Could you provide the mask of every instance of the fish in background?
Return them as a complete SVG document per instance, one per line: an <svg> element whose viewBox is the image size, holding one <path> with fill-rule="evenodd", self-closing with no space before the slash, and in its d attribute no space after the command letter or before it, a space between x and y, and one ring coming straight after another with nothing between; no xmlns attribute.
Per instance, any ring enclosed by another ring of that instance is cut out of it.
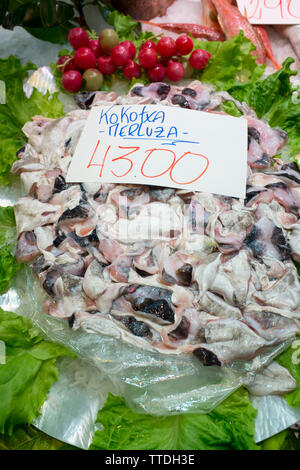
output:
<svg viewBox="0 0 300 470"><path fill-rule="evenodd" d="M281 70L281 65L277 62L269 39L267 32L264 26L258 25L253 25L257 34L261 39L262 43L263 43L266 50L266 55L271 61L274 65L277 70Z"/></svg>
<svg viewBox="0 0 300 470"><path fill-rule="evenodd" d="M237 7L236 0L218 0L216 3L218 4L219 8L214 4L214 0L202 0L202 19L204 24L208 26L212 26L217 29L218 21L219 21L221 25L227 20L227 31L223 28L227 38L235 36L234 31L239 27L238 31L242 30L247 38L256 46L257 54L261 53L262 62L260 62L260 58L258 54L258 63L265 63L265 56L269 58L277 70L281 70L281 67L276 60L274 54L266 29L260 25L251 25L248 20L246 10L244 17L239 11ZM300 55L300 29L299 27L298 38L298 51ZM293 35L293 31L287 31L288 34Z"/></svg>
<svg viewBox="0 0 300 470"><path fill-rule="evenodd" d="M225 34L221 31L220 27L217 29L209 26L196 24L192 23L175 23L171 22L165 23L161 23L139 20L140 23L147 25L156 27L179 34L192 34L194 38L210 41L225 41Z"/></svg>
<svg viewBox="0 0 300 470"><path fill-rule="evenodd" d="M242 30L245 36L253 43L256 48L255 54L257 55L257 64L264 64L266 60L266 49L260 35L256 31L254 27L249 22L241 13L238 8L226 0L211 0L210 4L215 8L217 15L218 21L227 39L230 39L238 34Z"/></svg>
<svg viewBox="0 0 300 470"><path fill-rule="evenodd" d="M260 25L252 25L248 22L246 11L244 16L241 14L236 6L236 0L218 0L215 5L214 0L202 0L203 14L202 20L205 25L212 26L217 29L218 21L220 23L225 34L228 39L236 35L242 29L246 37L248 37L256 47L258 58L258 63L265 63L265 57L268 57L272 62L278 71L281 67L275 58L268 35L264 27Z"/></svg>
<svg viewBox="0 0 300 470"><path fill-rule="evenodd" d="M202 0L202 18L203 24L209 27L212 27L218 30L222 30L218 21L216 8L214 6L212 0Z"/></svg>
<svg viewBox="0 0 300 470"><path fill-rule="evenodd" d="M256 49L252 54L257 55L257 64L264 64L267 57L278 71L282 67L276 60L268 34L264 26L260 25L251 25L247 18L247 12L246 10L244 16L237 7L236 0L200 0L202 5L202 24L192 23L162 22L138 20L143 24L160 28L178 34L191 34L196 38L209 41L223 41L226 39L230 39L243 31L245 36L253 43ZM276 29L288 39L289 39L297 55L300 59L300 25L295 25L291 26L275 26Z"/></svg>
<svg viewBox="0 0 300 470"><path fill-rule="evenodd" d="M267 56L272 61L276 69L281 69L280 65L276 61L266 30L261 26L255 26L250 24L246 16L243 16L237 7L235 0L202 0L202 20L203 24L168 22L155 22L138 20L143 24L160 28L178 34L191 34L196 38L209 41L223 41L226 39L230 39L238 34L242 30L247 38L253 43L257 50L252 53L257 55L257 64L264 64Z"/></svg>

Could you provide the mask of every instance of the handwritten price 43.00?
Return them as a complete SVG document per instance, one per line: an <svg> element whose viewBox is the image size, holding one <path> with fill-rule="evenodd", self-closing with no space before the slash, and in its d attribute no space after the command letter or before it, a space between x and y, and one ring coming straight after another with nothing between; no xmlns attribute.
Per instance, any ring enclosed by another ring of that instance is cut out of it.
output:
<svg viewBox="0 0 300 470"><path fill-rule="evenodd" d="M101 152L100 140L98 140L94 149L87 168L94 167L100 167L99 178L102 178L105 169L106 175L112 174L115 178L123 179L124 184L133 178L137 178L137 183L145 183L144 178L151 179L156 178L160 178L166 175L170 180L169 185L188 185L194 183L202 177L206 172L209 166L209 159L204 155L188 151L177 156L172 149L153 148L140 151L140 147L136 146L118 146L114 148L110 144ZM179 176L184 176L186 181L178 181ZM102 154L102 161L97 163L97 158ZM159 181L157 179L154 184L159 185ZM160 173L153 174L153 170ZM149 184L153 184L149 180Z"/></svg>

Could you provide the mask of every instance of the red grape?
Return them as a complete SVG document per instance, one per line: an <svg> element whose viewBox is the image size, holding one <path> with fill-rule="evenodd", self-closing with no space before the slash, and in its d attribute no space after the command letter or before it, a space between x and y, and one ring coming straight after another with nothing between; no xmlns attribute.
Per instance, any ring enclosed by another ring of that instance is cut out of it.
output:
<svg viewBox="0 0 300 470"><path fill-rule="evenodd" d="M135 78L139 78L141 74L141 69L139 65L131 59L127 62L127 64L122 69L124 77L130 80L135 77Z"/></svg>
<svg viewBox="0 0 300 470"><path fill-rule="evenodd" d="M177 62L170 60L166 69L166 74L170 81L176 82L180 81L184 76L185 72L185 70L183 66L180 62Z"/></svg>
<svg viewBox="0 0 300 470"><path fill-rule="evenodd" d="M161 58L161 56L158 60L158 63L162 64L164 67L168 67L167 66L169 62L170 58Z"/></svg>
<svg viewBox="0 0 300 470"><path fill-rule="evenodd" d="M170 37L166 36L164 36L158 41L157 48L158 53L164 58L169 58L176 54L176 44L174 39Z"/></svg>
<svg viewBox="0 0 300 470"><path fill-rule="evenodd" d="M68 36L68 40L72 47L76 50L82 47L89 46L89 39L88 35L86 31L79 27L78 27L71 29Z"/></svg>
<svg viewBox="0 0 300 470"><path fill-rule="evenodd" d="M94 54L96 58L100 57L103 53L98 39L93 39L89 41L89 47L92 51Z"/></svg>
<svg viewBox="0 0 300 470"><path fill-rule="evenodd" d="M142 48L139 53L138 58L140 65L146 68L152 68L157 63L158 57L156 51L152 48Z"/></svg>
<svg viewBox="0 0 300 470"><path fill-rule="evenodd" d="M193 41L189 36L185 35L180 35L176 40L176 50L178 54L184 55L189 54L192 50L194 46Z"/></svg>
<svg viewBox="0 0 300 470"><path fill-rule="evenodd" d="M102 56L98 58L97 65L98 68L103 74L108 75L112 74L117 70L117 66L113 63L112 58L109 56Z"/></svg>
<svg viewBox="0 0 300 470"><path fill-rule="evenodd" d="M61 83L62 83L63 88L67 91L73 93L75 93L79 91L82 85L82 78L81 73L75 70L69 70L63 74Z"/></svg>
<svg viewBox="0 0 300 470"><path fill-rule="evenodd" d="M114 64L118 66L122 66L126 64L130 58L129 48L125 46L127 45L123 45L119 44L114 47L111 52L111 58Z"/></svg>
<svg viewBox="0 0 300 470"><path fill-rule="evenodd" d="M66 72L70 70L77 70L77 67L71 55L64 55L59 58L57 62L57 66L58 70L62 73Z"/></svg>
<svg viewBox="0 0 300 470"><path fill-rule="evenodd" d="M163 80L165 75L165 68L162 64L158 63L152 68L147 70L147 74L149 78L152 82L159 82Z"/></svg>
<svg viewBox="0 0 300 470"><path fill-rule="evenodd" d="M190 56L189 61L190 65L195 69L200 70L205 68L209 61L211 57L211 55L208 51L199 49L195 49Z"/></svg>
<svg viewBox="0 0 300 470"><path fill-rule="evenodd" d="M157 51L157 44L154 42L150 40L146 41L146 42L142 44L141 49L147 48L151 48Z"/></svg>
<svg viewBox="0 0 300 470"><path fill-rule="evenodd" d="M128 50L130 57L130 59L134 59L136 55L136 48L132 41L127 40L120 42L120 45L125 46Z"/></svg>
<svg viewBox="0 0 300 470"><path fill-rule="evenodd" d="M95 68L96 66L96 58L94 54L90 48L86 47L82 47L79 49L75 51L74 58L75 64L81 69L85 70L91 68Z"/></svg>

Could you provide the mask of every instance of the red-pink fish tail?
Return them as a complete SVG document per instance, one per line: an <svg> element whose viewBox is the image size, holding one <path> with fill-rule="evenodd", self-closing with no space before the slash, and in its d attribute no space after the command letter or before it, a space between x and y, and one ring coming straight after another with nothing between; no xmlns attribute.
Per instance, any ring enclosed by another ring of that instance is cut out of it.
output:
<svg viewBox="0 0 300 470"><path fill-rule="evenodd" d="M266 54L267 56L271 61L274 65L277 70L279 70L283 67L276 61L274 54L268 35L266 30L263 26L257 25L255 25L255 29L263 44L266 50Z"/></svg>

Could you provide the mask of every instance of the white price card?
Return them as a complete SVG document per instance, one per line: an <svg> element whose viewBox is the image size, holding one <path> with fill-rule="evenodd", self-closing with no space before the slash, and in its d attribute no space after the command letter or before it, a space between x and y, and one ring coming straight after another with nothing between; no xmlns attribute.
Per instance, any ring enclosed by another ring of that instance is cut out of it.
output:
<svg viewBox="0 0 300 470"><path fill-rule="evenodd" d="M300 24L300 0L237 0L238 7L243 15L247 17L251 24Z"/></svg>
<svg viewBox="0 0 300 470"><path fill-rule="evenodd" d="M92 108L69 167L66 182L98 182L151 185L201 191L241 198L245 198L247 167L247 119L224 115L166 106L148 105L114 105L110 106L97 106Z"/></svg>

